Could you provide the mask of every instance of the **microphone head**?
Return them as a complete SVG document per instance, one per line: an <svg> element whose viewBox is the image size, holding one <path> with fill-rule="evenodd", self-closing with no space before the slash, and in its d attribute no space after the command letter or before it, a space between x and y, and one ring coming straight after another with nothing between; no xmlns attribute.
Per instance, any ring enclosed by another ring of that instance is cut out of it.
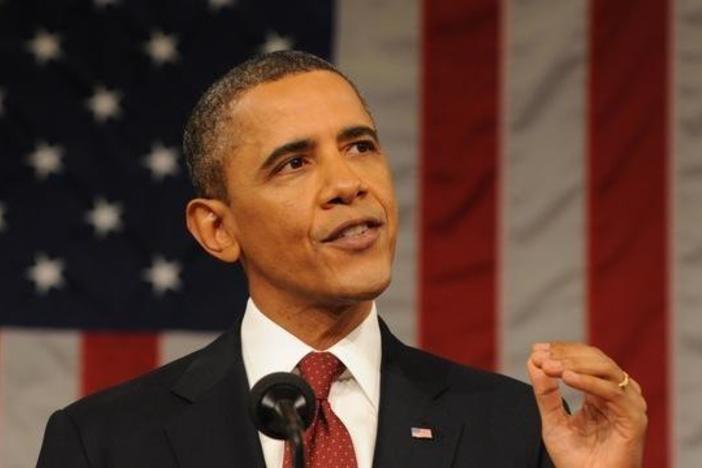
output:
<svg viewBox="0 0 702 468"><path fill-rule="evenodd" d="M283 440L287 439L289 433L287 429L288 424L278 405L280 401L288 400L296 411L305 429L311 424L315 414L316 402L313 391L304 379L295 374L286 372L276 372L263 377L252 388L250 394L249 414L257 429L269 437Z"/></svg>

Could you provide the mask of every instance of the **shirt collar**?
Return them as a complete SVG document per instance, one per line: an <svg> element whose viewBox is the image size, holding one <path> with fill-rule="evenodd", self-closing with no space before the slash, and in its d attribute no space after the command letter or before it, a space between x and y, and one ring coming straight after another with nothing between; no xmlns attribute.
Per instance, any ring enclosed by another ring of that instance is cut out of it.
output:
<svg viewBox="0 0 702 468"><path fill-rule="evenodd" d="M304 356L315 350L263 314L249 297L241 328L242 354L249 383L251 387L262 377L273 372L291 372ZM365 320L346 336L326 351L330 352L343 362L349 372L360 386L366 397L376 410L378 409L380 389L381 339L375 302Z"/></svg>

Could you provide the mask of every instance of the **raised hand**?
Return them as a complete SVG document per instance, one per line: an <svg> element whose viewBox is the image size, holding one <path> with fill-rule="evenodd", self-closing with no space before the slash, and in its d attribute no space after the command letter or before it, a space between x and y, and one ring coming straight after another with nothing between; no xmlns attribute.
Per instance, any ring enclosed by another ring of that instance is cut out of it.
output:
<svg viewBox="0 0 702 468"><path fill-rule="evenodd" d="M542 420L542 437L553 462L559 468L575 467L622 468L642 466L644 439L647 424L646 405L639 384L630 377L610 358L597 348L578 343L553 342L534 344L527 366ZM584 393L583 407L570 416L563 407L559 386L561 380L567 385Z"/></svg>

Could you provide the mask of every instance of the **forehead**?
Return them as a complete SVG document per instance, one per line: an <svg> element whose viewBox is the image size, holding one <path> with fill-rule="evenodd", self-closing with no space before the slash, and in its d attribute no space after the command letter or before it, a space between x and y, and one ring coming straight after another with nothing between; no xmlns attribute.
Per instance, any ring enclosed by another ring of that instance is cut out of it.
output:
<svg viewBox="0 0 702 468"><path fill-rule="evenodd" d="M327 71L313 71L288 76L279 80L262 84L246 92L238 101L234 109L234 119L242 131L243 137L262 136L284 138L293 138L310 137L316 132L326 129L334 131L333 127L360 124L371 125L371 119L355 91L347 81L337 74Z"/></svg>

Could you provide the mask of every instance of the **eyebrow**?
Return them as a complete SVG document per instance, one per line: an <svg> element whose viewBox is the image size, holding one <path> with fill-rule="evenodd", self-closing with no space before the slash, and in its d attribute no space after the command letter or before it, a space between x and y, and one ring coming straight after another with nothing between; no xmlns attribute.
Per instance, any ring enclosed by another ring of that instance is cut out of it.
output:
<svg viewBox="0 0 702 468"><path fill-rule="evenodd" d="M299 139L284 144L274 149L265 159L261 166L261 170L265 170L276 164L279 159L291 153L308 151L314 147L315 143L310 139ZM361 136L370 136L377 144L379 141L377 131L370 127L361 125L344 128L338 133L336 138L338 142L348 141Z"/></svg>
<svg viewBox="0 0 702 468"><path fill-rule="evenodd" d="M367 126L362 125L360 126L356 126L348 127L340 131L337 136L337 141L346 141L363 136L370 136L377 144L379 141L378 135L376 130L372 128Z"/></svg>

